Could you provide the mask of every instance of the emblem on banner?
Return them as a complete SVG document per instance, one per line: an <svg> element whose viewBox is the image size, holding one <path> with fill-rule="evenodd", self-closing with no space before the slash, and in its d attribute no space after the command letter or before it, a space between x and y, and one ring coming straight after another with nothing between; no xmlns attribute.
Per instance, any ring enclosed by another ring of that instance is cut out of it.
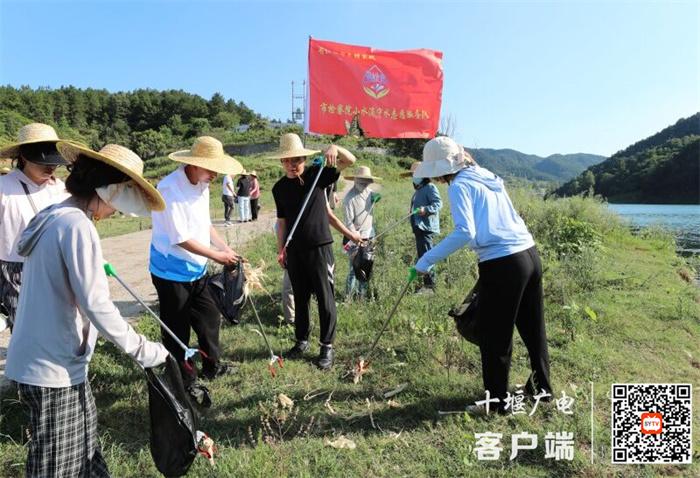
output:
<svg viewBox="0 0 700 478"><path fill-rule="evenodd" d="M366 71L363 78L363 89L368 95L375 99L380 99L387 95L391 91L388 87L388 80L385 74L375 65L374 65Z"/></svg>

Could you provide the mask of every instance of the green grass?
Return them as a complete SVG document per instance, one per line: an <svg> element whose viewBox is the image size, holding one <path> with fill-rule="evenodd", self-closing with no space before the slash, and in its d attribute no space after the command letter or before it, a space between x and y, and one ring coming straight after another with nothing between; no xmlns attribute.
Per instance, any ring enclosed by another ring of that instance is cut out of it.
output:
<svg viewBox="0 0 700 478"><path fill-rule="evenodd" d="M696 386L694 410L700 410L697 388L700 383L700 312L698 289L680 278L686 262L675 255L672 241L665 235L633 236L592 199L544 201L521 189L511 194L538 241L544 261L546 319L555 392L575 397L572 417L559 413L553 405L541 406L536 415L475 418L461 413L440 417L437 410L460 410L482 396L481 368L478 349L457 336L447 310L462 300L477 274L474 254L461 250L439 266L437 293L432 297L408 295L400 306L363 381L356 385L343 375L356 358L367 349L405 281L415 253L413 238L407 225L390 234L381 246L372 281L374 302L345 304L343 292L348 265L337 240L335 245L338 312L337 365L331 372L320 372L309 361L289 361L274 380L268 373L265 346L256 331L251 307L244 308L242 325L222 328L221 340L225 358L240 362L240 374L211 382L215 405L203 413L201 428L215 439L220 453L213 468L203 459L197 458L188 476L339 476L600 477L699 476L700 444L695 440L693 466L610 466L609 385L616 382L690 382ZM101 342L90 368L90 379L97 402L102 447L113 476L158 476L149 454L148 421L145 380L135 364L109 343ZM292 346L293 328L278 325L280 270L274 262L275 246L271 232L245 247L244 254L254 263L265 260L270 297L257 292L253 297L276 353ZM0 416L0 476L21 476L26 453L23 412L11 390L4 394ZM547 226L559 215L593 226L600 234L600 244L583 245L580 254L562 256ZM378 231L406 212L412 190L407 182L386 182L376 213ZM573 461L544 460L544 434L548 432L574 431L575 456ZM478 461L472 450L476 432L503 432L503 454L497 462ZM527 352L516 332L510 384L523 384L529 373ZM538 450L523 452L515 461L508 461L511 434L519 432L538 433ZM339 450L324 445L324 439L334 439L343 434L358 444L355 450ZM275 403L280 392L295 400L295 414L284 414ZM590 459L591 431L590 394L591 381L596 392L593 420L594 463ZM137 327L151 338L159 337L154 321L145 317ZM403 383L409 385L390 402L381 395ZM272 432L262 424L270 421L273 429L284 419L287 433ZM448 209L442 209L443 232L451 229ZM586 306L595 312L595 321L583 312ZM563 306L579 305L576 315ZM311 423L308 433L298 432Z"/></svg>

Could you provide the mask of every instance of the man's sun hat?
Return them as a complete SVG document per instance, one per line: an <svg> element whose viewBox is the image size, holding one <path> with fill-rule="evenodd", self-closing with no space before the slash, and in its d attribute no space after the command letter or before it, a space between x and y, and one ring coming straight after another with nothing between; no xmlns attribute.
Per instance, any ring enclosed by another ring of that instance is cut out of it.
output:
<svg viewBox="0 0 700 478"><path fill-rule="evenodd" d="M452 139L446 136L442 136L430 140L425 145L423 149L423 159L416 168L413 174L414 178L434 178L456 173L461 170L470 165L469 161L470 157L466 154L463 148Z"/></svg>
<svg viewBox="0 0 700 478"><path fill-rule="evenodd" d="M269 156L272 159L279 159L311 156L319 153L322 151L308 149L304 147L300 137L296 134L292 133L285 133L280 138L280 144L278 150L273 155Z"/></svg>
<svg viewBox="0 0 700 478"><path fill-rule="evenodd" d="M40 123L30 123L20 128L17 134L18 140L17 142L6 146L0 149L0 157L15 159L19 157L22 146L29 145L35 145L40 148L40 143L48 143L55 144L61 140L52 126ZM50 155L44 155L37 151L37 161L31 161L38 164L55 165L64 165L69 163L55 153Z"/></svg>
<svg viewBox="0 0 700 478"><path fill-rule="evenodd" d="M137 154L125 147L114 144L107 144L98 152L94 151L87 147L63 141L59 141L56 146L59 152L67 159L73 163L77 160L80 155L105 163L119 170L131 178L137 186L139 186L144 193L151 210L157 211L161 211L165 209L165 203L163 198L154 186L143 177L143 162Z"/></svg>
<svg viewBox="0 0 700 478"><path fill-rule="evenodd" d="M204 136L196 138L191 149L179 151L169 154L168 157L175 161L196 166L222 174L227 174L238 175L243 173L244 169L240 162L225 153L221 142L213 137L207 136Z"/></svg>
<svg viewBox="0 0 700 478"><path fill-rule="evenodd" d="M256 170L252 170L252 171L248 173L248 175L253 176L257 178L257 174Z"/></svg>
<svg viewBox="0 0 700 478"><path fill-rule="evenodd" d="M409 171L405 171L401 173L400 174L399 176L403 178L409 177L413 177L414 173L419 165L420 165L420 161L414 161L411 165Z"/></svg>
<svg viewBox="0 0 700 478"><path fill-rule="evenodd" d="M356 168L356 169L353 175L344 176L344 178L348 180L363 179L373 181L383 179L380 177L376 177L371 174L371 169L366 166L360 166Z"/></svg>

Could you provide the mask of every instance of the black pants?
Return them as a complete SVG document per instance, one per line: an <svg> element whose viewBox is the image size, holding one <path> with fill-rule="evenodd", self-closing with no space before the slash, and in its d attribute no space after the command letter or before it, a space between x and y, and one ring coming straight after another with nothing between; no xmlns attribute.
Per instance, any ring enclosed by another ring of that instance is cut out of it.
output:
<svg viewBox="0 0 700 478"><path fill-rule="evenodd" d="M190 329L194 330L198 340L198 346L209 358L202 357L202 367L205 374L212 372L216 369L220 357L219 336L221 319L220 314L210 294L206 276L193 282L179 282L163 279L151 274L152 280L158 295L160 306L160 318L183 343L189 346ZM186 366L184 360L184 351L167 332L161 329L162 341L166 348L180 363L184 381L186 386L193 382L197 376L196 368Z"/></svg>
<svg viewBox="0 0 700 478"><path fill-rule="evenodd" d="M255 199L251 198L250 201L251 207L251 211L252 219L253 221L257 220L258 216L259 206L259 198L255 198Z"/></svg>
<svg viewBox="0 0 700 478"><path fill-rule="evenodd" d="M485 389L490 391L491 397L501 399L501 406L507 394L509 372L511 361L513 330L515 325L528 351L537 391L552 392L549 371L549 360L543 310L542 268L536 247L527 250L504 257L479 263L479 273L480 293L477 320L479 321L483 378Z"/></svg>
<svg viewBox="0 0 700 478"><path fill-rule="evenodd" d="M292 285L295 303L295 334L297 341L308 341L310 331L309 312L309 304L312 292L318 300L320 328L320 343L325 344L332 344L335 336L336 322L336 307L334 293L334 260L332 248L332 243L308 249L290 247L287 251L287 268Z"/></svg>
<svg viewBox="0 0 700 478"><path fill-rule="evenodd" d="M222 200L224 204L224 211L225 221L229 221L232 212L234 207L234 201L232 196L222 195Z"/></svg>
<svg viewBox="0 0 700 478"><path fill-rule="evenodd" d="M417 259L419 259L427 252L433 248L433 243L434 233L425 231L415 228L412 229L415 237L417 253ZM423 275L424 287L434 288L435 284L435 272L434 268L428 274Z"/></svg>

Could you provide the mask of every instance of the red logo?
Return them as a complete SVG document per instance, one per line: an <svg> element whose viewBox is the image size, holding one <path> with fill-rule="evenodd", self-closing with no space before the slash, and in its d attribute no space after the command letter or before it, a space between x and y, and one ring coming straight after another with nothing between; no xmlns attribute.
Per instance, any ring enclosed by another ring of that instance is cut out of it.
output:
<svg viewBox="0 0 700 478"><path fill-rule="evenodd" d="M662 434L662 413L653 413L647 412L641 414L641 430L642 434Z"/></svg>

